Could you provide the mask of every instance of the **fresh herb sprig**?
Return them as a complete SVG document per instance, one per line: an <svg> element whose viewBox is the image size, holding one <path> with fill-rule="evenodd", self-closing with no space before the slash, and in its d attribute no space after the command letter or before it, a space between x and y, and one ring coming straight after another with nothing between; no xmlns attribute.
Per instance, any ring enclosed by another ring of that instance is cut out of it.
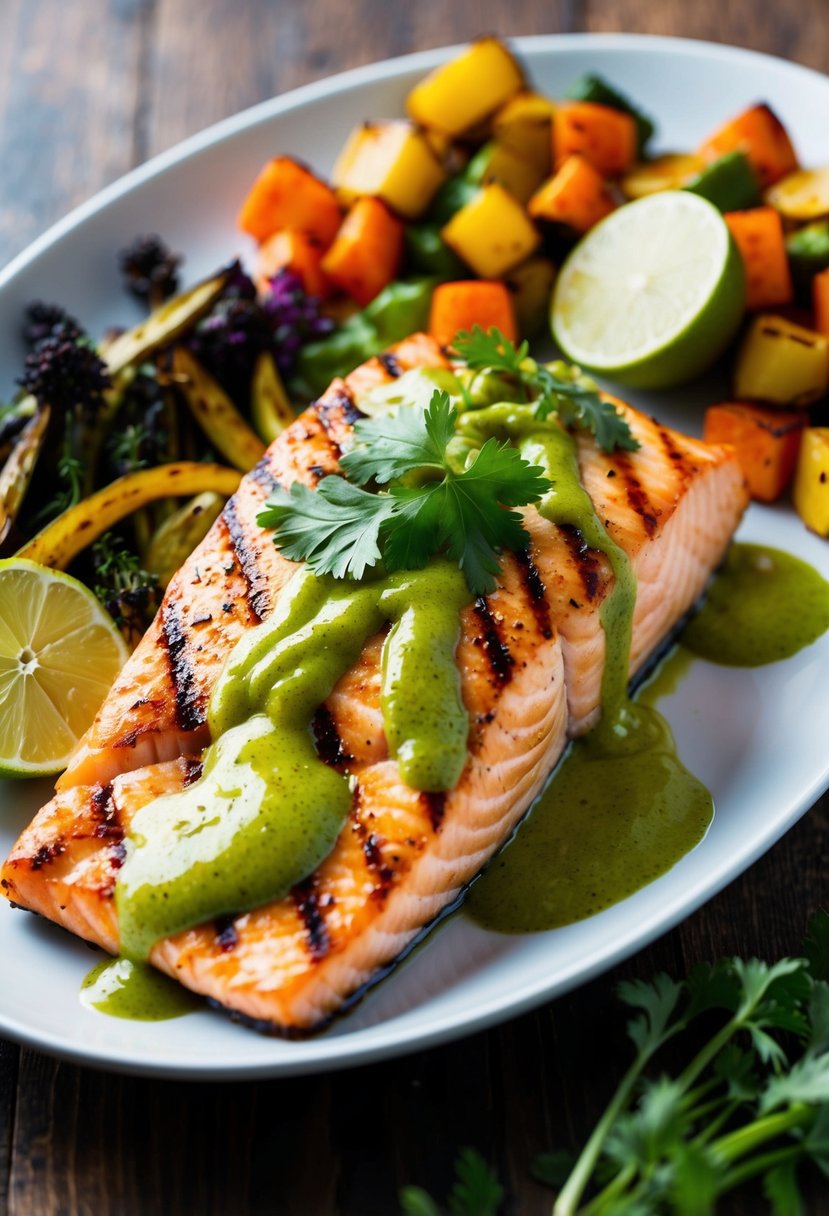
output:
<svg viewBox="0 0 829 1216"><path fill-rule="evenodd" d="M593 434L602 451L611 452L617 449L632 451L640 447L625 419L611 402L603 399L598 391L578 379L570 380L539 363L529 355L529 344L524 340L518 347L495 327L486 332L479 326L474 326L471 332L461 331L451 344L468 366L474 370L486 370L507 375L522 385L535 403L537 416L543 420L554 412L565 427L587 429Z"/></svg>
<svg viewBox="0 0 829 1216"><path fill-rule="evenodd" d="M735 958L697 967L686 981L678 982L660 973L651 982L633 981L619 985L618 996L634 1013L626 1028L636 1056L576 1160L561 1152L543 1154L533 1164L533 1176L558 1190L552 1216L707 1216L719 1201L752 1179L761 1181L771 1216L803 1216L804 1210L797 1170L808 1161L829 1178L829 917L821 911L813 921L802 959L784 959L774 964ZM645 1074L648 1067L668 1041L686 1042L692 1030L690 1057L674 1076ZM426 1194L414 1188L415 1207L408 1187L400 1196L406 1216L434 1216L440 1210ZM698 1027L710 1035L699 1047Z"/></svg>
<svg viewBox="0 0 829 1216"><path fill-rule="evenodd" d="M340 462L345 477L330 474L313 490L295 482L288 491L278 488L270 496L257 522L275 530L275 541L287 558L307 561L314 573L361 579L367 569L382 563L386 571L421 568L439 552L458 563L474 596L492 592L500 568L499 549L524 549L529 539L515 508L537 501L551 486L539 467L528 464L512 446L490 438L465 467L459 467L451 452L457 414L445 392L435 392L426 411L400 410L396 415L362 420L355 427L355 447ZM388 488L375 494L363 488L371 482Z"/></svg>
<svg viewBox="0 0 829 1216"><path fill-rule="evenodd" d="M448 1200L448 1216L497 1216L504 1192L493 1170L475 1149L465 1148L459 1154L455 1164L455 1179ZM403 1216L441 1216L441 1209L431 1196L422 1188L409 1186L402 1189L400 1198Z"/></svg>

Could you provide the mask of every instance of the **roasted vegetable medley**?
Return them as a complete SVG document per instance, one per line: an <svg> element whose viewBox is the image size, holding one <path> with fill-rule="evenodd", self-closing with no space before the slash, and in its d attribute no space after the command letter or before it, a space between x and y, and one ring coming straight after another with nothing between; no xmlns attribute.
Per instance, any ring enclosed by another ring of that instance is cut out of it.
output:
<svg viewBox="0 0 829 1216"><path fill-rule="evenodd" d="M372 118L348 134L328 183L295 159L279 155L264 167L243 202L238 226L257 243L252 275L235 262L178 296L183 257L154 236L141 237L119 255L125 288L149 310L131 331L108 333L97 343L67 311L51 302L32 302L21 322L26 352L15 398L0 411L0 536L5 556L16 552L75 573L93 589L133 642L145 628L172 573L208 530L237 484L302 404L354 366L412 332L425 329L447 346L460 331L497 329L514 342L544 333L556 269L584 234L617 208L658 191L679 190L700 194L721 211L745 265L747 319L733 360L733 399L711 405L704 424L707 438L736 444L753 496L771 502L794 480L794 505L811 529L829 535L829 431L825 406L829 384L829 168L801 169L790 136L767 104L754 104L688 151L651 154L655 123L606 81L587 74L556 99L536 91L505 44L485 37L419 82L406 99L407 118Z"/></svg>

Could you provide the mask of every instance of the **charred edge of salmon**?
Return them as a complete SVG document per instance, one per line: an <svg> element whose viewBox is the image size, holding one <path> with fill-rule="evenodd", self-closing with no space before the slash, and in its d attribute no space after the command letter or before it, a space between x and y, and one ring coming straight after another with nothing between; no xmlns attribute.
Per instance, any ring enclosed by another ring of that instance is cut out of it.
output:
<svg viewBox="0 0 829 1216"><path fill-rule="evenodd" d="M344 426L351 427L365 416L356 404L353 393L347 384L343 382L314 403L311 407L330 439L332 430Z"/></svg>
<svg viewBox="0 0 829 1216"><path fill-rule="evenodd" d="M321 961L330 953L331 943L324 915L324 908L330 905L331 897L320 899L315 876L313 874L292 888L291 895L298 914L305 930L305 941L306 949L313 962Z"/></svg>
<svg viewBox="0 0 829 1216"><path fill-rule="evenodd" d="M222 515L232 550L246 581L248 605L254 622L258 623L269 613L271 606L271 593L267 578L260 569L258 559L259 551L238 515L236 499L233 495L226 504Z"/></svg>
<svg viewBox="0 0 829 1216"><path fill-rule="evenodd" d="M523 585L531 605L538 630L544 639L549 640L553 637L553 632L550 606L546 596L546 587L529 549L514 552L514 557L521 573Z"/></svg>
<svg viewBox="0 0 829 1216"><path fill-rule="evenodd" d="M613 457L613 463L618 476L622 479L628 503L631 508L641 519L647 536L654 537L659 527L659 519L661 512L652 503L634 471L632 463L627 453L623 451L616 451Z"/></svg>
<svg viewBox="0 0 829 1216"><path fill-rule="evenodd" d="M329 767L338 768L347 766L355 758L346 751L331 711L325 705L321 705L315 713L312 722L312 731L318 756Z"/></svg>
<svg viewBox="0 0 829 1216"><path fill-rule="evenodd" d="M390 376L395 379L400 377L402 373L402 368L398 359L392 352L385 352L377 356L379 361Z"/></svg>

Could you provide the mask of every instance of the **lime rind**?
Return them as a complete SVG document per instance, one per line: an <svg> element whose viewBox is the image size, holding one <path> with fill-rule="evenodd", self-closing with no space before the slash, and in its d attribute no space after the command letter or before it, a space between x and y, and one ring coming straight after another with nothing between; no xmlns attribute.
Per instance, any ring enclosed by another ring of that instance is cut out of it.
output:
<svg viewBox="0 0 829 1216"><path fill-rule="evenodd" d="M629 203L604 219L576 246L560 270L551 306L553 336L566 355L580 366L638 388L666 388L685 382L704 371L734 337L744 312L745 278L742 260L721 213L705 199L682 191L666 191Z"/></svg>

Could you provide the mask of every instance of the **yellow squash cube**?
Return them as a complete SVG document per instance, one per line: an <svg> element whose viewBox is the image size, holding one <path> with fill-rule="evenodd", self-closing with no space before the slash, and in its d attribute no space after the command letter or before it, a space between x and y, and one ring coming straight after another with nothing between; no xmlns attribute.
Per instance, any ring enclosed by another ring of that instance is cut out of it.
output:
<svg viewBox="0 0 829 1216"><path fill-rule="evenodd" d="M480 185L485 185L494 182L498 182L525 205L542 181L542 174L534 165L503 144L492 141L476 155L474 164L481 167Z"/></svg>
<svg viewBox="0 0 829 1216"><path fill-rule="evenodd" d="M822 536L829 537L829 428L808 428L803 431L798 463L793 488L793 499L796 510L807 527Z"/></svg>
<svg viewBox="0 0 829 1216"><path fill-rule="evenodd" d="M509 51L496 37L478 39L457 58L437 68L412 90L406 101L407 112L416 123L454 136L465 133L490 115L523 86L522 71Z"/></svg>
<svg viewBox="0 0 829 1216"><path fill-rule="evenodd" d="M534 338L547 327L550 299L556 273L555 265L545 257L535 256L510 271L506 282L511 293L513 306L520 337Z"/></svg>
<svg viewBox="0 0 829 1216"><path fill-rule="evenodd" d="M552 120L555 108L554 103L542 95L528 91L522 91L505 104L495 116L493 130L496 141L513 151L535 166L542 177L549 175L552 167Z"/></svg>
<svg viewBox="0 0 829 1216"><path fill-rule="evenodd" d="M540 243L540 236L517 199L499 184L493 183L481 188L469 203L458 211L440 233L444 241L482 278L497 279L526 259Z"/></svg>
<svg viewBox="0 0 829 1216"><path fill-rule="evenodd" d="M648 161L637 163L625 174L620 183L623 192L629 199L635 199L666 190L678 190L705 168L705 163L702 158L694 154L682 154L667 153Z"/></svg>
<svg viewBox="0 0 829 1216"><path fill-rule="evenodd" d="M414 219L425 211L446 176L433 147L422 132L404 119L366 123L353 130L334 167L331 179L341 201L347 206L363 196L377 196L402 217Z"/></svg>
<svg viewBox="0 0 829 1216"><path fill-rule="evenodd" d="M737 400L766 402L773 405L788 406L804 406L825 395L829 383L829 338L778 316L761 314L753 322L737 356L734 381L734 395Z"/></svg>

